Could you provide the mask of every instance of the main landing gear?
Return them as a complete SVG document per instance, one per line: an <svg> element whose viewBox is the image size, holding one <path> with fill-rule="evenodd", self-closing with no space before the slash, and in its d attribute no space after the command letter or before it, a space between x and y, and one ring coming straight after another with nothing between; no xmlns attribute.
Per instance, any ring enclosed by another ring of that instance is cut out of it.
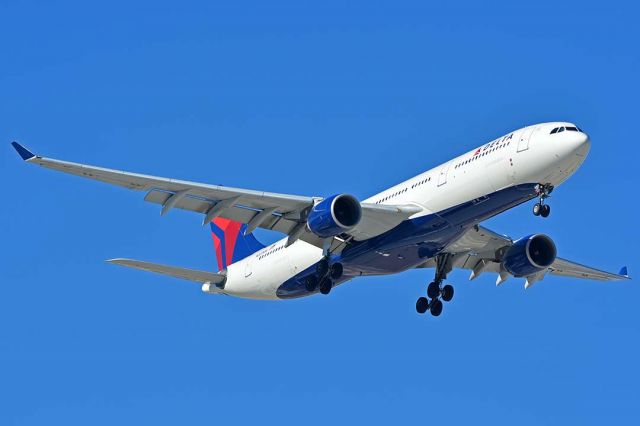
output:
<svg viewBox="0 0 640 426"><path fill-rule="evenodd" d="M550 197L550 195L554 188L554 186L549 184L545 184L543 185L537 185L536 191L539 196L539 201L534 205L533 210L533 214L536 216L541 216L545 218L549 216L551 209L549 205L545 203L545 199Z"/></svg>
<svg viewBox="0 0 640 426"><path fill-rule="evenodd" d="M305 280L305 289L310 292L314 292L318 288L320 293L326 295L330 293L335 281L342 277L343 273L343 267L341 263L336 263L330 264L328 258L323 258L316 266L316 273L307 277Z"/></svg>
<svg viewBox="0 0 640 426"><path fill-rule="evenodd" d="M438 316L442 313L443 307L442 301L448 302L451 301L454 295L454 289L452 285L448 284L442 286L442 283L446 277L447 273L452 270L451 259L450 254L436 255L436 275L434 281L429 284L427 288L427 297L420 297L416 303L416 311L420 314L424 314L428 309L433 316Z"/></svg>

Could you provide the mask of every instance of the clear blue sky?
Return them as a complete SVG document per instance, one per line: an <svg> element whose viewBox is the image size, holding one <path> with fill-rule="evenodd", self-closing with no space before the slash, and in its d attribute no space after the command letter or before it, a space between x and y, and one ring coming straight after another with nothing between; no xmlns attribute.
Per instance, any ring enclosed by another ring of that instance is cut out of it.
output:
<svg viewBox="0 0 640 426"><path fill-rule="evenodd" d="M296 194L325 196L344 191L363 198L518 127L548 120L573 120L591 134L593 146L586 164L552 197L553 213L547 221L532 216L529 203L490 221L487 226L515 237L541 231L554 237L562 256L615 271L625 263L638 276L637 188L639 67L637 6L631 2L449 2L426 6L424 2L158 2L1 2L0 6L0 112L2 203L0 326L0 423L4 425L79 424L283 423L290 424L491 423L495 425L638 423L640 333L638 281L610 284L549 277L526 292L516 279L497 289L489 274L469 284L466 271L452 274L457 294L439 319L415 314L414 304L433 274L428 270L357 280L325 296L285 302L260 302L202 295L195 284L107 265L105 258L130 257L202 269L215 268L212 242L198 215L174 210L164 218L137 193L24 165L8 144L13 138L50 157L178 178Z"/></svg>

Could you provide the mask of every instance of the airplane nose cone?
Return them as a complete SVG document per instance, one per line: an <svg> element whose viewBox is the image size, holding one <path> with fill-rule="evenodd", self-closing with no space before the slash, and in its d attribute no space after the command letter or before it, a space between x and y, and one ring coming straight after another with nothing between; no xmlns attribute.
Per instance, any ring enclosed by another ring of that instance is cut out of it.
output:
<svg viewBox="0 0 640 426"><path fill-rule="evenodd" d="M585 133L581 132L577 132L571 136L572 141L570 142L574 147L574 152L578 155L582 156L586 156L590 148L591 144L590 137Z"/></svg>

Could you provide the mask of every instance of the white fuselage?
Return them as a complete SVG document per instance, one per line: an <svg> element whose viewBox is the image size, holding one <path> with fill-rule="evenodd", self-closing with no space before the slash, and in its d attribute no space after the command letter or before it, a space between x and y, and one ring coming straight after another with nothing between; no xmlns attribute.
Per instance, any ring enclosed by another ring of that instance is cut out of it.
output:
<svg viewBox="0 0 640 426"><path fill-rule="evenodd" d="M423 209L410 219L442 211L516 185L532 183L559 185L575 172L585 159L590 147L589 137L583 132L572 131L550 134L551 129L561 126L576 127L570 123L554 122L530 126L517 130L390 188L363 201L367 203L390 204L413 204ZM300 240L287 247L285 238L228 267L224 292L235 296L256 299L278 299L276 291L280 285L317 262L323 257L322 249ZM407 265L408 269L417 265Z"/></svg>

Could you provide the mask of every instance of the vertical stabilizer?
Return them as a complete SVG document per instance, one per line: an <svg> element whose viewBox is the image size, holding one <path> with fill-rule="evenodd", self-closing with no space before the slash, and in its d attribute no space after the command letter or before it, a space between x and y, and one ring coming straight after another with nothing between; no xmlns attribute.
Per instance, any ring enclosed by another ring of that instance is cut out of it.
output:
<svg viewBox="0 0 640 426"><path fill-rule="evenodd" d="M219 270L224 270L231 264L243 259L265 247L251 233L244 235L248 225L242 223L219 217L210 222L216 256Z"/></svg>

